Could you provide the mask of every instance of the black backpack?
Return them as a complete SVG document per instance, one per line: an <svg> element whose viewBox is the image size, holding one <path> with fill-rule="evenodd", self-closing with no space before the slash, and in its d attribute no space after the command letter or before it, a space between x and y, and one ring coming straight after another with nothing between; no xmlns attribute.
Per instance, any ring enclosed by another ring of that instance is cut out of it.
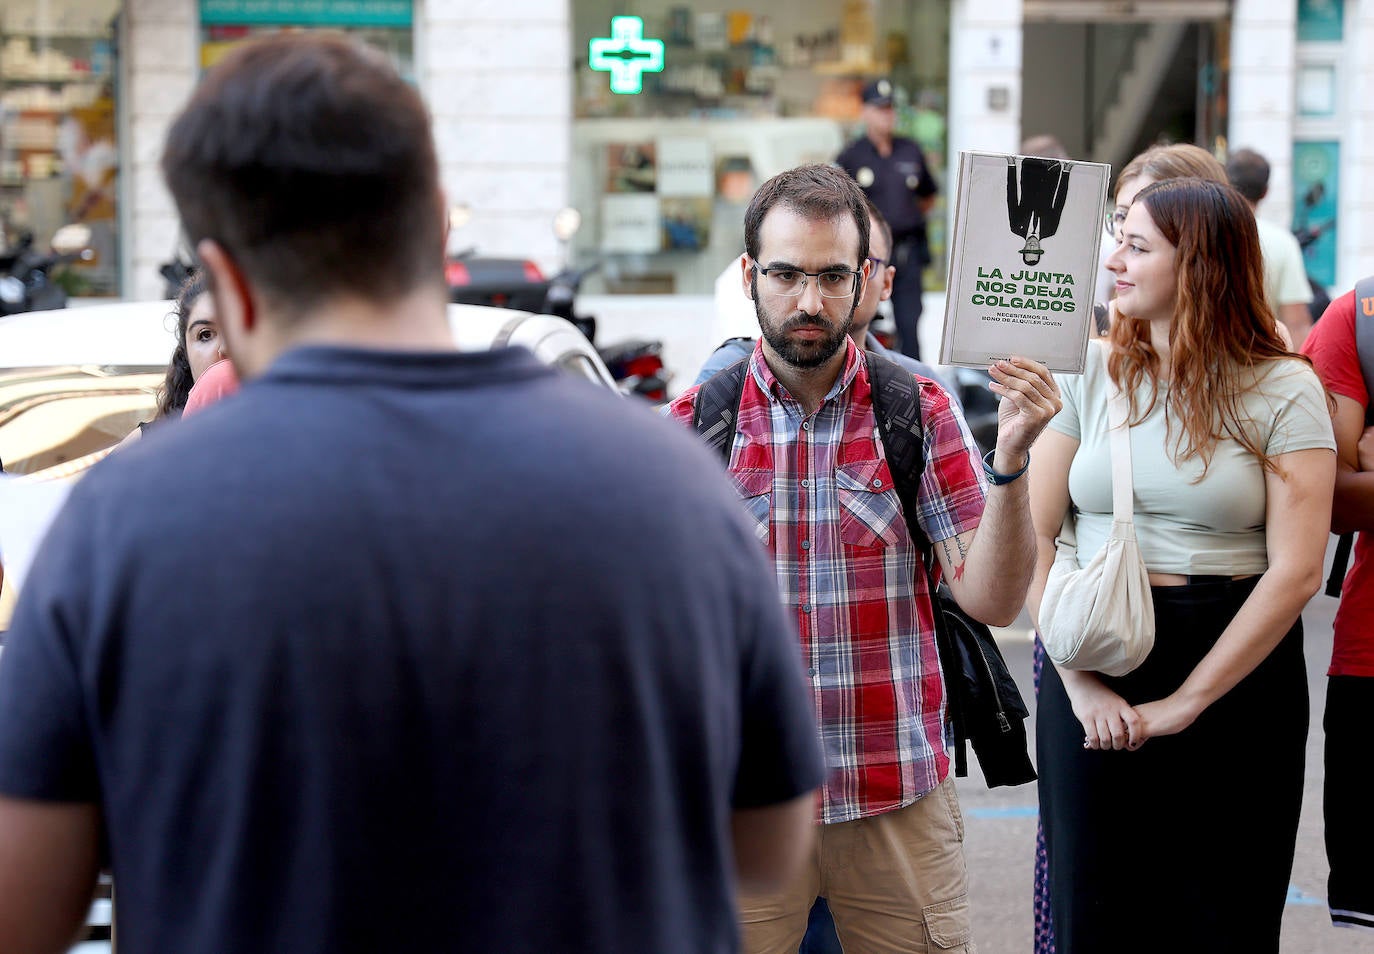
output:
<svg viewBox="0 0 1374 954"><path fill-rule="evenodd" d="M944 584L932 589L937 648L948 694L947 712L955 745L955 775L968 776L966 743L972 744L989 787L1024 784L1037 778L1029 757L1024 720L1030 715L989 628L966 615L959 607ZM910 535L925 556L923 564L933 583L934 561L931 545L914 519L919 483L925 460L918 385L913 374L871 351L865 352L879 432ZM693 428L728 464L749 364L746 357L703 382L695 398Z"/></svg>
<svg viewBox="0 0 1374 954"><path fill-rule="evenodd" d="M1368 276L1357 282L1354 291L1355 329L1356 345L1363 379L1373 398L1374 394L1374 276ZM1347 570L1355 534L1351 532L1339 537L1325 591L1326 595L1336 597L1341 595L1344 578ZM1374 398L1366 406L1365 423L1366 427L1374 424Z"/></svg>

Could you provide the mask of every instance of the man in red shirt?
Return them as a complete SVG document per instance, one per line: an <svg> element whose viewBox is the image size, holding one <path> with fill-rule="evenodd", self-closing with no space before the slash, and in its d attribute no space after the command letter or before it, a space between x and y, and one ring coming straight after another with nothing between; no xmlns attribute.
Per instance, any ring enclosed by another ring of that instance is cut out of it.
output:
<svg viewBox="0 0 1374 954"><path fill-rule="evenodd" d="M1374 298L1357 302L1353 291L1334 300L1302 345L1337 404L1333 422L1337 444L1338 467L1333 508L1333 533L1359 532L1354 549L1354 564L1346 578L1335 620L1333 657L1330 665L1324 721L1325 739L1324 813L1326 846L1330 868L1328 899L1333 924L1374 929L1374 881L1368 876L1374 853L1374 831L1368 818L1368 734L1374 707L1374 432L1365 427L1371 398L1362 372L1356 334L1357 308L1360 322L1374 321Z"/></svg>
<svg viewBox="0 0 1374 954"><path fill-rule="evenodd" d="M760 187L747 211L742 280L762 328L744 384L728 468L761 542L770 548L784 604L797 624L827 764L819 811L818 846L801 877L780 894L742 896L740 903L746 953L797 951L815 898L828 898L842 945L874 952L968 951L972 949L961 819L943 735L945 706L929 587L877 432L866 357L848 334L869 275L869 219L862 190L838 168L814 164L783 172ZM1004 398L996 446L981 465L967 426L939 385L918 377L925 453L914 518L932 544L944 576L963 611L986 623L1007 625L1019 614L1035 560L1025 478L1030 446L1061 406L1058 388L1044 365L1015 356L992 367L993 391ZM669 406L670 415L690 427L698 388L691 388Z"/></svg>

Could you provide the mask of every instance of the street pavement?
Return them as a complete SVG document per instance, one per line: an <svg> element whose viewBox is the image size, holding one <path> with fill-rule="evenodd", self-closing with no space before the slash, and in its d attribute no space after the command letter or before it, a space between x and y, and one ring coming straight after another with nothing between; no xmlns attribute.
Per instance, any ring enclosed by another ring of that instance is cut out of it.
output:
<svg viewBox="0 0 1374 954"><path fill-rule="evenodd" d="M956 782L966 823L966 842L975 941L981 954L1026 954L1033 949L1032 885L1036 823L1036 785L988 790L970 748L970 775ZM1281 954L1368 954L1374 950L1374 933L1331 927L1326 906L1327 865L1324 852L1321 801L1323 773L1323 734L1320 719L1325 706L1326 670L1331 654L1333 618L1338 601L1319 593L1303 613L1311 711L1303 804L1294 866L1283 924ZM1028 723L1033 744L1034 697L1031 680L1031 649L1025 618L999 634L999 641L1033 716ZM1176 945L1166 934L1169 885L1159 885L1156 893L1141 899L1142 928L1161 932L1161 949Z"/></svg>

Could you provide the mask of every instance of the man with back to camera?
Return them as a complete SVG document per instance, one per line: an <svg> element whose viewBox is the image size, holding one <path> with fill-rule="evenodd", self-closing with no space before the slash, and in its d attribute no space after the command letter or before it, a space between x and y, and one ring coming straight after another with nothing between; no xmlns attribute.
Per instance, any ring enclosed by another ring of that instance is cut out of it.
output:
<svg viewBox="0 0 1374 954"><path fill-rule="evenodd" d="M896 115L893 103L893 87L890 81L882 78L867 85L862 91L864 135L848 145L835 160L873 201L887 221L893 234L892 264L897 268L892 295L894 321L898 332L900 352L919 359L918 323L923 310L922 291L923 272L931 261L925 220L938 190L919 145L914 140L894 135Z"/></svg>
<svg viewBox="0 0 1374 954"><path fill-rule="evenodd" d="M715 463L695 440L612 395L550 370L519 349L458 355L448 327L442 265L445 215L428 115L417 93L377 54L338 37L296 34L244 44L208 74L171 130L162 165L186 229L211 277L222 328L246 385L237 396L104 462L78 485L33 566L0 667L0 931L6 952L62 951L86 909L97 869L108 858L118 890L119 951L349 952L444 950L668 952L732 951L737 945L732 888L780 884L811 845L811 794L822 772L805 688L770 570Z"/></svg>
<svg viewBox="0 0 1374 954"><path fill-rule="evenodd" d="M759 187L746 213L742 281L763 330L745 377L728 467L759 539L771 550L784 603L798 626L827 763L817 844L804 871L781 892L744 892L740 899L746 951L755 954L795 953L816 896L827 897L844 948L873 952L972 951L961 821L943 735L945 709L929 586L917 544L912 540L876 428L866 357L847 335L870 268L869 223L861 190L834 166L812 165L783 172ZM1018 615L1033 565L1033 537L1025 478L1030 446L1061 405L1057 387L1045 366L1014 356L989 369L1002 402L996 448L980 464L968 430L938 385L917 378L925 445L916 521L932 544L943 575L960 607L980 621L1006 625ZM691 427L699 388L693 387L668 406L670 415Z"/></svg>
<svg viewBox="0 0 1374 954"><path fill-rule="evenodd" d="M1226 173L1231 185L1237 189L1255 212L1263 260L1266 297L1276 316L1289 331L1293 350L1299 350L1312 327L1312 318L1308 306L1313 296L1307 277L1302 251L1296 238L1290 231L1257 215L1257 206L1267 194L1271 168L1263 156L1251 149L1240 149L1232 153L1226 165Z"/></svg>

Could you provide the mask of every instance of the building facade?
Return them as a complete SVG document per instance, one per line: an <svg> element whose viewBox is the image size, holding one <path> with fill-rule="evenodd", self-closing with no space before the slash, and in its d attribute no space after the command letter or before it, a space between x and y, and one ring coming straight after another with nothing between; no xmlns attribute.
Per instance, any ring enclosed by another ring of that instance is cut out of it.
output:
<svg viewBox="0 0 1374 954"><path fill-rule="evenodd" d="M1320 232L1308 266L1323 283L1344 290L1374 263L1374 58L1355 51L1374 49L1374 0L936 0L738 0L687 4L677 0L528 0L502 6L474 0L10 0L0 17L0 220L9 238L29 228L41 244L56 226L76 218L92 224L98 255L74 287L78 294L146 299L164 294L158 268L179 246L176 217L157 167L168 125L203 71L236 39L265 30L321 26L352 31L385 50L422 90L433 112L445 187L466 215L452 242L490 254L528 257L549 270L571 259L603 265L589 290L608 295L709 295L716 277L740 251L743 209L756 183L797 161L830 159L857 130L859 87L877 74L898 79L901 130L921 140L940 174L961 149L1015 151L1024 135L1055 132L1076 156L1120 164L1153 136L1198 140L1217 150L1249 145L1269 157L1275 173L1261 215ZM593 42L616 40L616 17L634 16L640 41L659 41L662 69L639 69L654 56L620 41L594 55ZM566 205L582 211L583 228L567 246L554 237L552 218ZM612 92L615 64L635 64L638 92ZM937 252L943 235L938 212L933 228Z"/></svg>

